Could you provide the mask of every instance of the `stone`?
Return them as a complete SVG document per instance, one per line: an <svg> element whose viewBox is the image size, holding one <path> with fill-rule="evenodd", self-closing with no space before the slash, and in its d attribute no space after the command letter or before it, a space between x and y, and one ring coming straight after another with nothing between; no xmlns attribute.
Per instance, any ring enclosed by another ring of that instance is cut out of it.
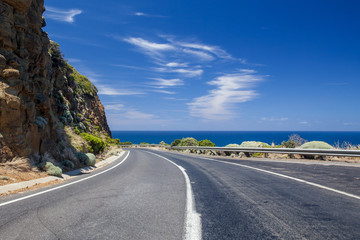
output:
<svg viewBox="0 0 360 240"><path fill-rule="evenodd" d="M33 0L2 0L11 6L15 9L19 11L24 13L28 11L29 8L32 1Z"/></svg>
<svg viewBox="0 0 360 240"><path fill-rule="evenodd" d="M3 69L1 73L1 77L3 77L5 79L15 79L20 77L20 73L19 70L15 69Z"/></svg>

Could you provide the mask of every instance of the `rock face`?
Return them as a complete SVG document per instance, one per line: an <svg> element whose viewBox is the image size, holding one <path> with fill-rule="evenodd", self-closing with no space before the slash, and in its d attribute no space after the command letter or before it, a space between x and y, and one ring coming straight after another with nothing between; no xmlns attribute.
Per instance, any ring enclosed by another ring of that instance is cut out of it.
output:
<svg viewBox="0 0 360 240"><path fill-rule="evenodd" d="M107 136L111 137L103 107L99 100L96 87L85 77L81 75L62 58L58 45L50 41L47 34L41 28L45 26L45 21L42 16L44 9L44 0L0 0L0 131L0 162L9 161L15 157L29 157L36 156L39 160L45 152L57 158L65 158L62 153L68 149L73 149L63 127L68 126L72 129L76 128L83 131L96 130Z"/></svg>

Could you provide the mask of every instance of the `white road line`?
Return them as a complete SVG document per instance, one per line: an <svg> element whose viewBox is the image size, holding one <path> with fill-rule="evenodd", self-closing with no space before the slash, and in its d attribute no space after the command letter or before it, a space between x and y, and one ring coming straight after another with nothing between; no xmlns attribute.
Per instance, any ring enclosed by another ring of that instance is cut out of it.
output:
<svg viewBox="0 0 360 240"><path fill-rule="evenodd" d="M180 169L184 176L186 184L186 210L185 225L185 229L184 240L198 240L202 239L201 221L200 214L196 212L195 205L194 201L195 202L189 177L188 176L185 169L183 167L164 157L155 153L146 151L148 153L150 153L164 159L168 161Z"/></svg>
<svg viewBox="0 0 360 240"><path fill-rule="evenodd" d="M289 176L282 174L277 173L266 170L261 169L245 165L236 163L218 160L208 158L198 157L194 157L196 158L223 163L228 164L235 165L246 168L254 170L263 172L281 177L293 180L299 182L303 183L330 191L360 200L360 196L352 194L342 191L328 187L318 184L301 179Z"/></svg>
<svg viewBox="0 0 360 240"><path fill-rule="evenodd" d="M30 198L40 195L56 190L72 185L78 183L92 178L105 173L117 167L123 163L128 157L130 153L131 152L128 152L125 158L119 163L110 168L103 171L82 179L66 184L53 188L43 191L33 194L20 198L16 199L6 202L0 204L0 207L7 205L24 200Z"/></svg>

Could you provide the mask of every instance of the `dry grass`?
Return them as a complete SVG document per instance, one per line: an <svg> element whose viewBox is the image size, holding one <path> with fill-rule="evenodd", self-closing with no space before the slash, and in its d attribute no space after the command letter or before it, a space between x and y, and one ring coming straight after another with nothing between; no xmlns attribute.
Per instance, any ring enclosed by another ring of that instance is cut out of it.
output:
<svg viewBox="0 0 360 240"><path fill-rule="evenodd" d="M32 162L30 159L21 158L17 158L13 160L13 161L5 163L1 163L0 166L0 177L2 177L2 180L0 180L0 186L18 182L31 180L48 176L45 172L41 172Z"/></svg>

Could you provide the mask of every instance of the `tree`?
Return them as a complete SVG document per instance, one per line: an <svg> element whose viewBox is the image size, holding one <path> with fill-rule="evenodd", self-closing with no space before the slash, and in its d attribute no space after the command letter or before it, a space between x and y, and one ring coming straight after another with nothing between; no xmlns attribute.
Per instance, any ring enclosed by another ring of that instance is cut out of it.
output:
<svg viewBox="0 0 360 240"><path fill-rule="evenodd" d="M210 147L215 147L216 145L214 143L209 140L206 139L204 140L199 141L199 146Z"/></svg>

